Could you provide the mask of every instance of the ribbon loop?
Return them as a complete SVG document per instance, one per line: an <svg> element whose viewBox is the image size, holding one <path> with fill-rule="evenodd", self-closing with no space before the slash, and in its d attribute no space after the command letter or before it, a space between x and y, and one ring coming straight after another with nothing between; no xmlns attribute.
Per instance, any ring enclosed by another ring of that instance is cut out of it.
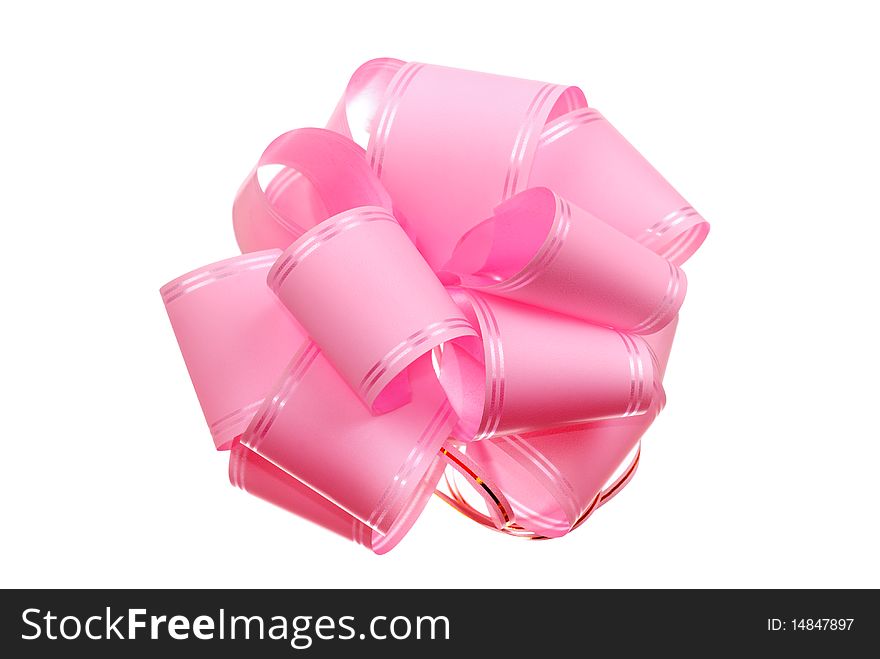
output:
<svg viewBox="0 0 880 659"><path fill-rule="evenodd" d="M353 74L340 100L328 121L326 128L342 135L365 147L368 143L370 134L374 128L380 104L386 90L389 86L398 70L406 63L393 58L377 58L364 63Z"/></svg>
<svg viewBox="0 0 880 659"><path fill-rule="evenodd" d="M542 135L531 173L530 185L551 187L554 191L677 265L686 261L701 245L708 233L709 224L618 131L594 108L585 108L561 117L547 125Z"/></svg>
<svg viewBox="0 0 880 659"><path fill-rule="evenodd" d="M409 525L421 511L434 489L442 469L432 476L433 462L456 420L434 375L428 355L410 368L412 401L392 412L377 416L371 415L313 343L309 342L292 361L287 371L271 392L242 438L243 444L310 487L380 534L387 535L399 525Z"/></svg>
<svg viewBox="0 0 880 659"><path fill-rule="evenodd" d="M233 205L233 221L236 238L243 252L272 248L285 249L309 229L331 216L358 206L378 206L391 211L391 200L387 192L364 161L363 150L351 141L331 131L314 128L303 128L283 134L269 145L239 190ZM264 191L259 180L259 169L270 165L281 166L282 170L273 177Z"/></svg>
<svg viewBox="0 0 880 659"><path fill-rule="evenodd" d="M628 418L597 421L580 427L560 429L556 432L504 436L470 444L467 453L478 467L478 475L497 484L511 506L518 526L535 535L551 538L564 535L574 528L585 514L589 513L596 500L619 466L638 445L639 440L654 418L654 414Z"/></svg>
<svg viewBox="0 0 880 659"><path fill-rule="evenodd" d="M216 448L221 451L229 448L233 439L244 431L263 399L265 393L294 353L305 340L305 333L286 310L266 284L267 273L280 254L280 250L268 250L243 255L206 266L182 276L163 286L160 292Z"/></svg>
<svg viewBox="0 0 880 659"><path fill-rule="evenodd" d="M666 325L677 314L686 293L686 278L679 268L546 188L532 188L498 206L494 216L470 230L459 242L451 260L444 266L468 287L634 333L645 334L654 332Z"/></svg>
<svg viewBox="0 0 880 659"><path fill-rule="evenodd" d="M405 386L388 387L414 361L440 344L460 337L476 335L474 330L392 216L379 207L360 207L330 218L307 233L282 255L269 273L269 283L352 388L370 408L385 412L405 402ZM315 296L318 290L334 291L334 295Z"/></svg>
<svg viewBox="0 0 880 659"><path fill-rule="evenodd" d="M326 498L242 444L237 438L231 448L229 466L229 479L232 485L341 536L364 546L378 554L386 553L395 547L405 535L417 516L419 510L415 508L385 535L374 530ZM439 457L435 459L419 487L430 495L429 484L434 483L441 477L444 464ZM414 499L421 502L424 497L423 492Z"/></svg>
<svg viewBox="0 0 880 659"><path fill-rule="evenodd" d="M656 376L649 346L641 339L612 329L595 326L566 316L538 311L529 306L464 290L454 291L454 297L474 325L479 327L481 341L463 340L444 347L440 361L440 380L460 420L454 432L456 438L466 441L560 426L592 420L644 414L654 398Z"/></svg>
<svg viewBox="0 0 880 659"><path fill-rule="evenodd" d="M553 112L585 104L582 93L564 86L417 63L408 63L397 70L385 93L367 150L367 159L393 197L397 206L415 226L420 250L435 270L448 260L457 240L478 220L489 215L494 206L525 188L542 129Z"/></svg>

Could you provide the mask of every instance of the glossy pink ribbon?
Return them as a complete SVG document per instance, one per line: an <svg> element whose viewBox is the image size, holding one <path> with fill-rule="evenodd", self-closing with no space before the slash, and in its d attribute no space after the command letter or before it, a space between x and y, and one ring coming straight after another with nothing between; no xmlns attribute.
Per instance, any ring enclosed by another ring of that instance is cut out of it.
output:
<svg viewBox="0 0 880 659"><path fill-rule="evenodd" d="M680 266L703 242L709 225L586 100L577 88L381 58L356 70L326 129L306 128L286 133L270 144L238 192L233 208L234 231L243 254L190 272L164 286L160 292L217 449L230 451L229 475L232 484L383 554L397 545L435 492L474 521L512 535L546 539L570 532L626 484L637 466L641 437L666 402L662 381L687 283Z"/></svg>

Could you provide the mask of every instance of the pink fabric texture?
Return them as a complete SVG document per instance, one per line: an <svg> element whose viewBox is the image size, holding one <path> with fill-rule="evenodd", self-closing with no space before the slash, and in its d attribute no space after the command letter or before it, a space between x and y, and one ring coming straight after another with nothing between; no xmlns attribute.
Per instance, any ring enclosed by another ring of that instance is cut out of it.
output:
<svg viewBox="0 0 880 659"><path fill-rule="evenodd" d="M662 383L687 286L681 266L708 234L708 224L586 100L579 88L389 59L368 61L354 73L325 129L305 128L285 133L269 145L240 188L233 205L233 227L242 255L195 270L163 286L160 292L217 450L230 450L229 477L233 485L382 554L406 536L433 492L475 522L513 536L550 539L570 532L619 491L636 472L641 438L667 401Z"/></svg>

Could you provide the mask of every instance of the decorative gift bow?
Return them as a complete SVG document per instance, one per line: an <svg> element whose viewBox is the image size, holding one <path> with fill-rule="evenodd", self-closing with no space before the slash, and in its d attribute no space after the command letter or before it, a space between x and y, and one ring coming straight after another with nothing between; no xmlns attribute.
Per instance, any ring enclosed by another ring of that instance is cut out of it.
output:
<svg viewBox="0 0 880 659"><path fill-rule="evenodd" d="M239 191L233 209L235 233L243 255L185 274L160 290L217 449L230 449L230 479L235 485L384 554L404 536L449 468L441 497L475 521L513 535L547 539L568 533L627 482L637 465L640 438L666 401L661 383L686 285L680 265L700 246L709 225L585 99L580 89L382 58L366 63L354 74L326 129L299 129L278 137L268 148ZM366 135L366 151L352 141L352 133ZM465 482L484 500L461 493ZM275 174L264 187L259 180L266 171Z"/></svg>

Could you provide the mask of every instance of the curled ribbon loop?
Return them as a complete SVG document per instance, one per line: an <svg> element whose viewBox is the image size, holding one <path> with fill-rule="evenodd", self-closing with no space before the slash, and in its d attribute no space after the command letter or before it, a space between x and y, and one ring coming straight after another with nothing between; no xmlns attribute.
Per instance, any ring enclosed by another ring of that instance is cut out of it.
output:
<svg viewBox="0 0 880 659"><path fill-rule="evenodd" d="M402 540L434 492L477 523L516 536L553 539L576 528L629 481L638 463L641 438L667 401L662 383L687 283L679 265L701 245L709 226L647 162L591 107L577 88L381 58L357 69L325 128L305 128L286 133L270 144L242 185L233 204L233 224L242 255L195 270L161 287L161 295L217 449L230 450L229 477L232 484L381 554Z"/></svg>
<svg viewBox="0 0 880 659"><path fill-rule="evenodd" d="M376 115L366 157L403 213L415 223L419 249L435 270L447 262L458 239L479 220L489 215L494 206L526 188L542 129L550 119L587 104L581 92L575 88L410 62L400 67L390 82Z"/></svg>
<svg viewBox="0 0 880 659"><path fill-rule="evenodd" d="M459 242L451 260L444 268L472 288L634 333L650 333L664 327L677 313L684 299L686 282L683 272L677 267L546 188L533 188L514 197L497 208L494 216L470 230Z"/></svg>
<svg viewBox="0 0 880 659"><path fill-rule="evenodd" d="M437 479L426 479L455 420L432 369L429 357L421 359L409 370L413 396L409 403L385 414L373 416L311 341L296 357L243 436L241 443L304 483L369 527L384 536L397 535L399 528L408 529L429 498Z"/></svg>
<svg viewBox="0 0 880 659"><path fill-rule="evenodd" d="M462 289L453 294L473 324L479 327L480 341L462 341L444 347L440 363L441 381L459 418L455 436L466 441L593 420L644 414L653 399L655 383L654 369L647 344L641 339L610 328L596 326L569 317Z"/></svg>
<svg viewBox="0 0 880 659"><path fill-rule="evenodd" d="M358 206L376 206L391 210L391 199L364 161L362 149L348 139L329 131L317 129L299 129L280 136L267 147L262 156L239 190L233 206L233 219L236 238L243 252L274 248L284 249L309 229L329 217ZM259 180L259 170L268 166L283 167L263 192Z"/></svg>
<svg viewBox="0 0 880 659"><path fill-rule="evenodd" d="M390 213L381 208L368 206L341 213L323 222L305 234L280 257L269 273L269 284L345 379L368 406L381 410L393 409L404 401L400 395L401 385L388 387L414 360L442 343L476 333ZM316 298L315 291L323 289L338 291L336 295ZM375 322L377 314L384 322Z"/></svg>
<svg viewBox="0 0 880 659"><path fill-rule="evenodd" d="M217 450L226 450L246 429L268 390L290 357L306 339L306 334L265 283L268 272L281 254L280 249L249 253L201 268L178 278L164 286L160 291Z"/></svg>

